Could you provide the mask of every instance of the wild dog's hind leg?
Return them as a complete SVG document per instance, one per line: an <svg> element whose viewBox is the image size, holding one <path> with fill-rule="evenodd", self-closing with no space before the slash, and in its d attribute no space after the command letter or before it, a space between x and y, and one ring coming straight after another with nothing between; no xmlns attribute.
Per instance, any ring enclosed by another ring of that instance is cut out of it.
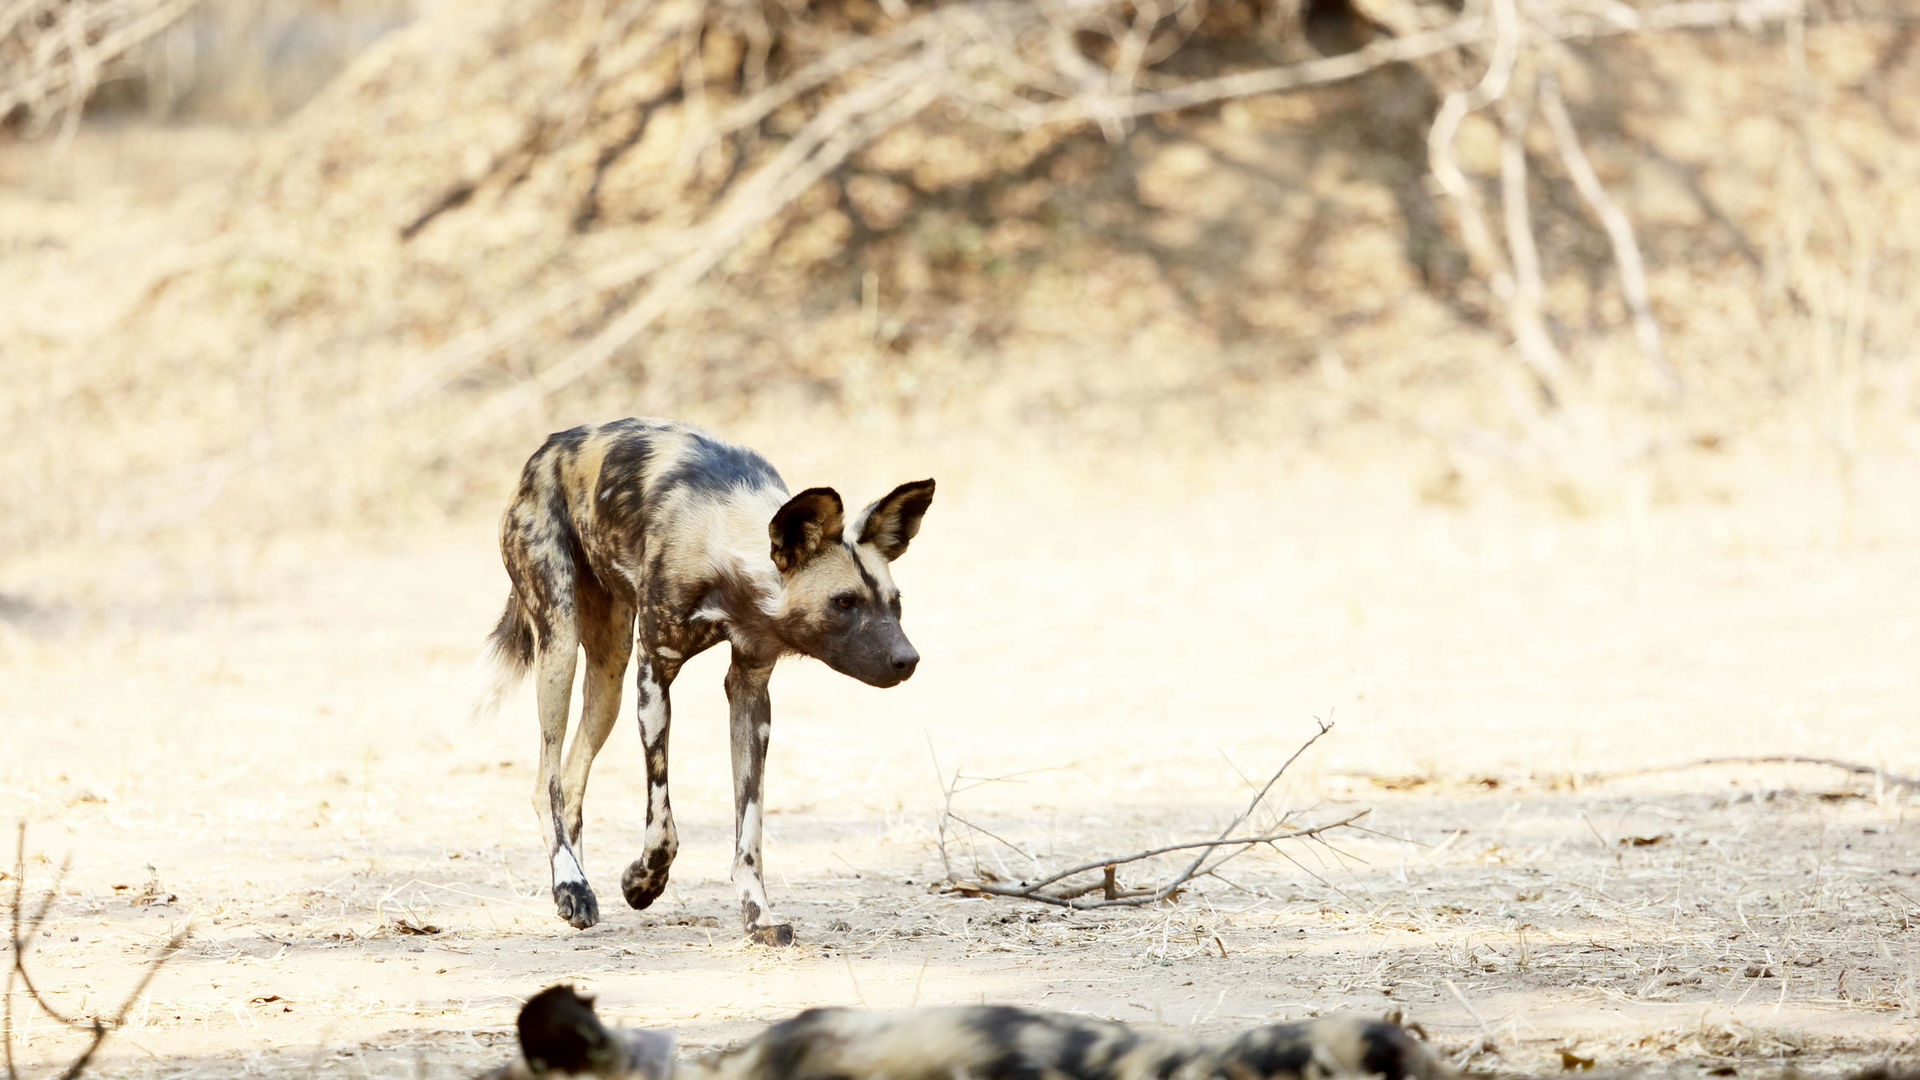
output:
<svg viewBox="0 0 1920 1080"><path fill-rule="evenodd" d="M643 647L636 673L637 707L645 755L647 775L647 805L643 855L631 863L621 878L624 899L635 909L645 909L657 899L667 884L669 869L677 853L678 843L668 792L668 742L671 714L669 688L680 664Z"/></svg>
<svg viewBox="0 0 1920 1080"><path fill-rule="evenodd" d="M579 647L579 632L571 609L566 618L553 620L548 631L536 643L535 672L540 731L540 759L533 800L549 850L553 893L559 916L578 929L590 927L598 921L597 905L566 832L562 769L562 749L567 726L571 691Z"/></svg>
<svg viewBox="0 0 1920 1080"><path fill-rule="evenodd" d="M743 927L748 938L760 944L789 945L794 941L791 925L773 921L764 886L762 864L763 776L771 729L771 711L768 685L773 663L749 657L736 647L725 682L730 711L730 730L736 814L736 846L731 877L741 900Z"/></svg>
<svg viewBox="0 0 1920 1080"><path fill-rule="evenodd" d="M594 585L582 586L578 593L580 632L587 661L580 721L567 752L561 786L562 798L561 821L568 850L581 871L578 889L573 891L575 914L586 914L589 926L597 917L597 901L584 875L583 802L591 765L617 722L621 697L621 684L633 649L634 607ZM561 866L556 859L555 879L557 901ZM569 917L576 927L584 924ZM565 916L565 901L560 901Z"/></svg>

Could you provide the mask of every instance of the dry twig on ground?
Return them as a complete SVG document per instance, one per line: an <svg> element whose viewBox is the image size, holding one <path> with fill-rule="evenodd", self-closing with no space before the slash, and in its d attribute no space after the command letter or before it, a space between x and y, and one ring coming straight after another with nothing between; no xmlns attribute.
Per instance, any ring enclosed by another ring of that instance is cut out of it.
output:
<svg viewBox="0 0 1920 1080"><path fill-rule="evenodd" d="M1793 764L1818 766L1838 769L1855 775L1870 776L1878 783L1920 792L1920 778L1891 772L1872 766L1833 758L1789 754L1785 755L1745 755L1708 757L1674 764L1651 766L1585 775L1582 780L1592 782L1664 772L1728 765L1748 765Z"/></svg>
<svg viewBox="0 0 1920 1080"><path fill-rule="evenodd" d="M1233 835L1262 805L1284 772L1334 725L1325 721L1268 779L1251 800L1215 838L1179 842L1117 856L1100 858L1011 884L976 865L973 877L963 878L956 874L946 848L950 825L988 837L1032 859L1018 847L953 812L952 800L963 778L958 772L945 787L945 799L938 829L938 843L948 891L967 896L992 896L1028 900L1080 910L1120 906L1145 906L1173 899L1195 878L1211 874L1223 864L1258 845L1274 845L1286 840L1318 839L1335 830L1352 826L1368 812L1363 810L1334 821L1249 836ZM1153 886L1127 888L1119 885L1117 867L1180 851L1198 851L1191 861L1175 875ZM1091 882L1068 880L1098 871L1101 877ZM1098 899L1082 899L1095 891L1102 893Z"/></svg>
<svg viewBox="0 0 1920 1080"><path fill-rule="evenodd" d="M4 1061L8 1080L21 1080L14 1054L15 1019L14 1008L14 987L16 982L24 988L27 998L47 1017L63 1027L88 1033L86 1045L59 1074L61 1080L71 1080L82 1075L108 1035L122 1026L135 1005L159 971L183 945L191 929L183 925L150 959L143 973L112 1015L67 1013L55 1006L31 977L25 961L36 935L42 930L68 866L64 863L30 915L25 913L26 825L19 825L10 914L10 962L4 988L4 1023L0 1030L0 1043L4 1043Z"/></svg>

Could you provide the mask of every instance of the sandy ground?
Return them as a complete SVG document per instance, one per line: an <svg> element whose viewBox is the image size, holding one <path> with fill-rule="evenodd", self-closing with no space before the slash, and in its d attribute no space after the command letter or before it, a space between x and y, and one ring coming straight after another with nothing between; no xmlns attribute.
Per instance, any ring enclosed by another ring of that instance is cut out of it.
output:
<svg viewBox="0 0 1920 1080"><path fill-rule="evenodd" d="M811 1004L1009 1001L1212 1031L1339 1008L1400 1010L1477 1069L1558 1070L1563 1049L1610 1064L1831 1070L1914 1050L1920 1015L1920 810L1913 792L1821 767L1738 766L1599 775L1729 754L1812 753L1920 773L1920 537L1910 472L1867 473L1851 500L1782 471L1766 496L1575 518L1545 510L1430 507L1393 481L1263 459L1192 463L1157 476L1052 472L949 444L888 459L809 462L859 495L932 471L943 484L923 534L896 569L923 667L912 683L878 692L801 661L777 673L766 848L771 895L801 938L787 951L742 945L725 873L731 834L720 654L696 659L675 686L674 801L684 844L671 889L644 914L619 903L617 874L641 842L643 762L628 718L602 756L587 803L587 863L606 921L581 933L554 919L532 809L533 707L524 691L491 721L468 716L470 662L505 589L486 519L402 537L290 538L199 560L179 551L108 565L83 549L12 564L0 575L0 817L26 819L29 895L72 861L30 963L64 1008L109 1012L155 945L186 923L193 934L104 1052L103 1075L457 1075L505 1059L516 1002L558 979L587 985L620 1022L677 1028L684 1047L719 1045ZM1364 809L1369 830L1241 857L1169 906L1089 915L937 892L942 790L956 773L1009 780L961 788L953 809L992 837L947 823L956 873L1007 876L1215 833L1314 729L1316 716L1336 726L1289 771L1256 824L1325 822ZM15 1046L35 1076L70 1057L77 1038L29 1014Z"/></svg>

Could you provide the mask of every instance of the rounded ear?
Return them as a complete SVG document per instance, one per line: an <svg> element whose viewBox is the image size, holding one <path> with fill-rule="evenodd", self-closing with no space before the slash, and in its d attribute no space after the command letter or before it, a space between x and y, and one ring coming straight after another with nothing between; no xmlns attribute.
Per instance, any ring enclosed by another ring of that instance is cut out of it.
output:
<svg viewBox="0 0 1920 1080"><path fill-rule="evenodd" d="M906 551L910 541L917 535L924 515L931 503L935 489L935 481L930 478L922 481L904 483L866 508L848 531L859 544L871 544L889 561L895 560Z"/></svg>
<svg viewBox="0 0 1920 1080"><path fill-rule="evenodd" d="M824 545L838 541L843 531L843 502L832 488L816 487L805 490L794 496L776 512L769 525L772 558L777 568L784 573L796 569L820 551Z"/></svg>
<svg viewBox="0 0 1920 1080"><path fill-rule="evenodd" d="M617 1060L619 1049L616 1039L599 1021L593 1008L593 998L578 994L572 985L561 984L546 989L527 1002L518 1015L516 1025L523 1056L530 1068L540 1072L551 1070L568 1073L590 1073Z"/></svg>

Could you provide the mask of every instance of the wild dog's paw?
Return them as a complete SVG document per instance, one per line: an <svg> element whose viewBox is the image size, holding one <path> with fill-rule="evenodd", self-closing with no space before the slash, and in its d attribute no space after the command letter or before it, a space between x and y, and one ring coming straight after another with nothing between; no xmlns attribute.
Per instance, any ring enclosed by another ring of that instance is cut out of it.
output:
<svg viewBox="0 0 1920 1080"><path fill-rule="evenodd" d="M795 940L793 929L790 924L783 923L757 927L747 926L746 933L748 940L755 944L779 947L792 946Z"/></svg>
<svg viewBox="0 0 1920 1080"><path fill-rule="evenodd" d="M584 881L568 881L558 883L553 887L558 916L577 929L586 929L598 923L599 917L596 899L590 887Z"/></svg>
<svg viewBox="0 0 1920 1080"><path fill-rule="evenodd" d="M627 903L636 910L643 910L650 906L663 892L668 882L668 873L672 857L671 853L658 849L631 863L622 876L622 891Z"/></svg>

